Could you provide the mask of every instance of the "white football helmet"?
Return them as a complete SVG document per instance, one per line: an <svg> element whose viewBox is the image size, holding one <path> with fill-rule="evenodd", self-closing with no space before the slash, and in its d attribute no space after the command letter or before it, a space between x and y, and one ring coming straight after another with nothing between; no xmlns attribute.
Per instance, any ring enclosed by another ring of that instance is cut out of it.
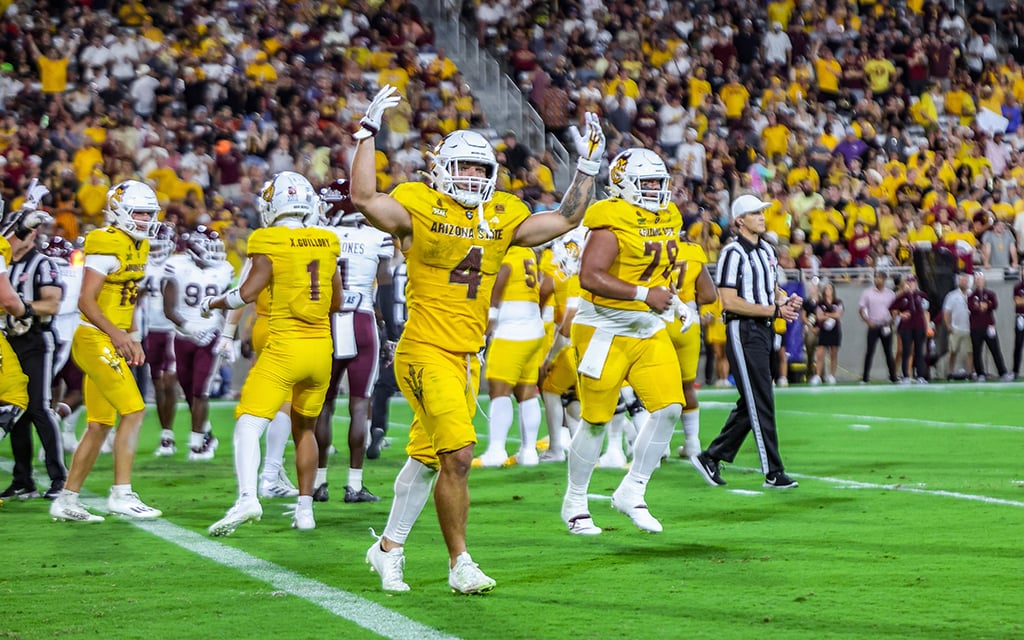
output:
<svg viewBox="0 0 1024 640"><path fill-rule="evenodd" d="M157 217L161 209L155 191L147 184L134 180L126 180L112 187L107 193L107 206L104 211L108 224L120 229L138 242L154 235L158 227ZM148 220L138 220L133 216L148 213Z"/></svg>
<svg viewBox="0 0 1024 640"><path fill-rule="evenodd" d="M289 217L298 218L305 222L315 220L319 214L318 196L309 180L300 174L292 171L283 171L273 176L262 188L259 203L259 212L263 227L273 226L279 219Z"/></svg>
<svg viewBox="0 0 1024 640"><path fill-rule="evenodd" d="M630 148L619 153L610 163L608 192L612 197L616 197L653 213L666 209L671 199L670 176L662 159L655 152L642 148ZM660 183L658 188L644 188L641 183L656 180Z"/></svg>
<svg viewBox="0 0 1024 640"><path fill-rule="evenodd" d="M578 273L584 244L588 228L580 226L556 239L552 246L553 260L565 276L569 277Z"/></svg>
<svg viewBox="0 0 1024 640"><path fill-rule="evenodd" d="M493 149L487 139L477 132L461 130L447 135L437 146L431 156L431 172L434 188L449 196L467 208L476 207L489 201L493 196L496 182L498 167ZM486 177L462 176L463 164L479 165L485 168Z"/></svg>

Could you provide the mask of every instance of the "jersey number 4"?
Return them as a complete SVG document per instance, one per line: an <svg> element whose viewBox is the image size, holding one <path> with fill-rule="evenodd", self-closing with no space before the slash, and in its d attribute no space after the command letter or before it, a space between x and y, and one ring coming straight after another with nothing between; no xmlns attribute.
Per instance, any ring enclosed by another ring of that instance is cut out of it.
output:
<svg viewBox="0 0 1024 640"><path fill-rule="evenodd" d="M466 297L469 299L476 299L482 276L480 271L482 262L483 248L478 246L473 246L459 263L450 271L449 280L449 284L462 284L467 285L467 290Z"/></svg>

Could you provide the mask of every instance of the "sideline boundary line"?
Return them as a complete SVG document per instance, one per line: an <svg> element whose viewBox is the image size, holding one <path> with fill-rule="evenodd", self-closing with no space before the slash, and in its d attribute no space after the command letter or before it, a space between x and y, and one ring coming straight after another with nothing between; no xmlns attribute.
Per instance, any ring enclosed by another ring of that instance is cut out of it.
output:
<svg viewBox="0 0 1024 640"><path fill-rule="evenodd" d="M231 546L217 542L162 518L151 520L136 520L120 518L135 527L222 566L229 568L324 609L337 616L384 637L396 640L458 640L457 636L452 636L406 617L382 605L342 589L325 584ZM84 501L94 510L106 512L106 500L84 490ZM10 472L14 464L6 458L0 458L0 468ZM64 523L68 526L77 526L73 523Z"/></svg>

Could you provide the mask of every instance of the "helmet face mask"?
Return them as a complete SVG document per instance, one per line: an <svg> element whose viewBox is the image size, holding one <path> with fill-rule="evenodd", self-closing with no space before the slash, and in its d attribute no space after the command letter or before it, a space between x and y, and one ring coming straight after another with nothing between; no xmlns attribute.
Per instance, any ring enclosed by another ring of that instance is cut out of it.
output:
<svg viewBox="0 0 1024 640"><path fill-rule="evenodd" d="M670 176L661 158L655 153L649 150L640 148L632 148L620 152L612 161L610 166L608 192L612 196L626 201L633 205L654 213L666 209L671 199ZM657 186L653 188L645 183L657 181Z"/></svg>
<svg viewBox="0 0 1024 640"><path fill-rule="evenodd" d="M66 260L70 260L72 254L75 250L74 244L70 241L58 235L47 239L40 243L39 251L48 257Z"/></svg>
<svg viewBox="0 0 1024 640"><path fill-rule="evenodd" d="M135 240L140 241L151 237L157 231L157 217L161 209L154 190L144 183L133 180L127 180L116 185L108 191L106 208L104 212L110 225L123 231ZM146 216L140 220L139 215Z"/></svg>
<svg viewBox="0 0 1024 640"><path fill-rule="evenodd" d="M150 240L150 246L149 261L155 264L163 264L173 252L176 244L175 232L171 225L162 223L158 223L152 238Z"/></svg>
<svg viewBox="0 0 1024 640"><path fill-rule="evenodd" d="M263 227L271 227L283 218L297 218L306 223L313 221L319 212L317 194L308 180L302 175L292 171L283 171L275 175L263 185L259 199L259 213Z"/></svg>
<svg viewBox="0 0 1024 640"><path fill-rule="evenodd" d="M365 221L365 216L357 210L351 200L350 193L350 186L348 180L339 179L332 182L320 190L320 206L319 223L325 226L337 226L347 223L357 223Z"/></svg>
<svg viewBox="0 0 1024 640"><path fill-rule="evenodd" d="M434 188L449 196L467 208L475 207L490 201L494 193L498 167L493 150L489 142L481 134L471 131L456 131L444 138L437 146L432 157L431 172ZM479 167L483 169L483 176L471 175L471 167Z"/></svg>
<svg viewBox="0 0 1024 640"><path fill-rule="evenodd" d="M183 235L182 240L186 253L199 266L205 268L211 267L221 263L227 258L224 244L217 232L203 225L199 225L195 231Z"/></svg>

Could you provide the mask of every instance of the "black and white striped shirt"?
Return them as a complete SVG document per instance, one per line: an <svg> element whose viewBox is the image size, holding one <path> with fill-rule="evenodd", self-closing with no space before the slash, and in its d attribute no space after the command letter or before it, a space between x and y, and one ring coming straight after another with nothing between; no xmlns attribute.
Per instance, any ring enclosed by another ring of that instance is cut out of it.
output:
<svg viewBox="0 0 1024 640"><path fill-rule="evenodd" d="M10 265L8 275L14 289L27 303L38 300L42 297L41 288L48 286L53 286L64 290L63 284L58 267L52 259L36 250L33 248ZM49 328L51 316L47 315L34 318L33 330Z"/></svg>
<svg viewBox="0 0 1024 640"><path fill-rule="evenodd" d="M741 236L737 236L735 241L728 244L721 249L717 269L718 287L735 289L738 296L749 303L769 306L774 305L778 274L778 262L775 250L767 241L760 239L757 244L753 244Z"/></svg>

